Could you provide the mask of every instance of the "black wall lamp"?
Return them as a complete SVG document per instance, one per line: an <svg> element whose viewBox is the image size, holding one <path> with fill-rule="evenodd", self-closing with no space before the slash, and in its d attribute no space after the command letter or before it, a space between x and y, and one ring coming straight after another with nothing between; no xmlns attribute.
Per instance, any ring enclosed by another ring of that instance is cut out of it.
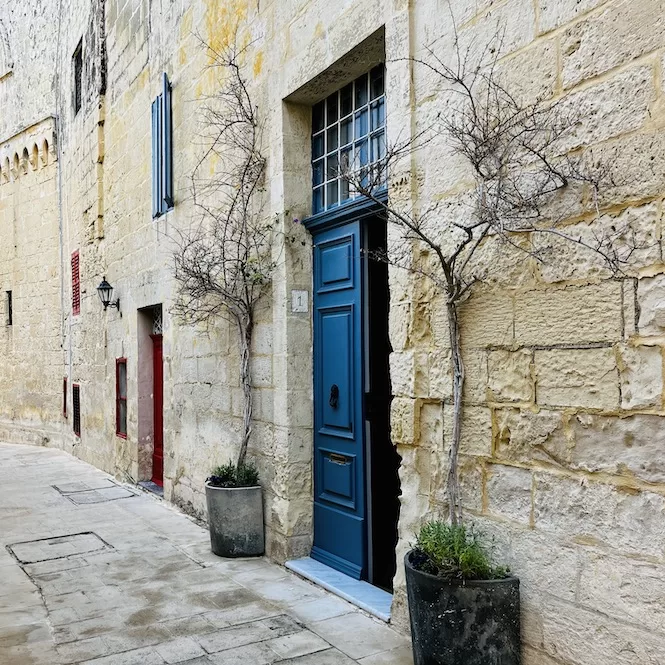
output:
<svg viewBox="0 0 665 665"><path fill-rule="evenodd" d="M109 306L117 309L120 313L120 299L118 298L114 301L111 300L113 293L113 288L106 280L104 275L102 283L96 288L105 311Z"/></svg>

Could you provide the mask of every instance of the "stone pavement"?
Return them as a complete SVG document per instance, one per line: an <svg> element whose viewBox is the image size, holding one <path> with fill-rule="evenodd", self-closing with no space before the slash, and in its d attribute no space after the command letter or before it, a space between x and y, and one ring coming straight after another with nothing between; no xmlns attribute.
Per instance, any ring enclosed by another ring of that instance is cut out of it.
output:
<svg viewBox="0 0 665 665"><path fill-rule="evenodd" d="M412 665L409 641L381 622L367 616L354 607L264 559L226 560L210 554L207 531L155 497L118 484L99 470L61 451L0 443L0 665L158 665L176 663L191 665L262 665L274 663L300 665Z"/></svg>

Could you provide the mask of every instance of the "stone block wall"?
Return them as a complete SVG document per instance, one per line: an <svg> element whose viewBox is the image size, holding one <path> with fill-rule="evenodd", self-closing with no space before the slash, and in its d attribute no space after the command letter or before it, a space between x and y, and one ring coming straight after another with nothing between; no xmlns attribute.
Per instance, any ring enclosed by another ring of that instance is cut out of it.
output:
<svg viewBox="0 0 665 665"><path fill-rule="evenodd" d="M3 360L0 375L0 441L15 441L44 445L59 442L63 408L63 365L60 286L61 272L58 215L58 191L55 125L52 118L48 118L0 143L0 290L0 354ZM11 292L11 326L10 319L8 292Z"/></svg>
<svg viewBox="0 0 665 665"><path fill-rule="evenodd" d="M661 524L665 515L665 487L659 461L665 444L663 376L663 294L662 220L665 185L661 144L665 122L662 65L665 23L655 17L665 7L660 3L515 1L504 3L452 3L462 44L486 43L496 31L496 21L507 20L499 71L525 101L541 96L577 110L580 118L565 148L585 150L612 166L619 177L601 193L598 213L591 207L587 192L570 192L563 196L555 215L568 217L567 230L582 237L609 224L633 226L642 248L632 254L623 274L613 277L599 259L571 243L556 243L545 264L525 261L503 266L461 306L462 347L467 374L461 456L462 494L466 517L492 538L497 559L508 564L522 582L525 663L556 665L656 662L665 649L665 633L659 619L665 607L656 597L665 571ZM393 275L402 295L391 317L393 400L393 438L403 459L399 561L424 517L446 516L446 452L451 433L450 370L441 370L449 356L447 330L438 295L422 279ZM464 163L452 160L447 170L424 151L415 169L409 197L439 200L456 211L470 181ZM415 11L416 53L426 58L425 44L440 56L451 51L451 32L427 17L445 11L442 3L430 2L430 13ZM417 69L414 77L415 121L421 127L441 109L442 96L432 95L432 78ZM395 621L407 622L402 576L399 572L394 607Z"/></svg>

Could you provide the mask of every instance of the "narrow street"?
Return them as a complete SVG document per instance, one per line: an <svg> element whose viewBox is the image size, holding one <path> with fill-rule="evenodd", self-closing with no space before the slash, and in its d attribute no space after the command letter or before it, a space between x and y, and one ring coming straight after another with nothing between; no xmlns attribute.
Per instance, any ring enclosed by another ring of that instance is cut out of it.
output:
<svg viewBox="0 0 665 665"><path fill-rule="evenodd" d="M409 641L381 622L369 617L349 604L264 559L225 560L210 554L208 532L157 498L119 484L108 475L61 451L0 443L0 665L68 665L76 663L100 665L223 664L264 665L270 663L309 665L409 665L412 661Z"/></svg>

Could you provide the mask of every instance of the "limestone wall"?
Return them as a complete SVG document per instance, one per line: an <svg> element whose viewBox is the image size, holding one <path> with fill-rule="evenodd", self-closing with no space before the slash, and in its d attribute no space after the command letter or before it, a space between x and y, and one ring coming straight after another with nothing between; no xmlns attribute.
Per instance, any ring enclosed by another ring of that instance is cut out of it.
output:
<svg viewBox="0 0 665 665"><path fill-rule="evenodd" d="M310 106L386 55L389 140L403 140L445 111L449 96L408 57L451 56L452 30L448 4L442 0L291 0L287 2L66 0L55 39L44 40L27 61L14 55L29 41L29 16L54 16L55 0L25 0L23 13L0 8L0 291L15 289L15 330L0 329L0 437L59 445L125 480L139 481L148 475L151 442L142 437L139 372L145 356L148 308L161 303L164 315L165 495L192 513L204 515L203 482L213 466L236 454L241 408L235 329L223 320L208 329L186 325L173 316L172 238L193 221L189 178L201 154L200 110L220 83L204 45L223 48L238 27L252 94L263 122L268 170L266 206L280 238L293 238L274 250L280 261L270 295L261 304L254 343L256 419L250 453L258 463L264 483L269 556L281 561L308 553L312 536L312 346L310 314L291 312L291 289L311 290L311 243L298 220L310 213ZM502 263L489 284L476 290L461 312L467 377L462 462L465 513L496 538L497 554L522 578L525 665L591 665L653 663L665 649L663 588L665 484L662 457L665 264L662 260L661 237L665 185L664 8L662 0L501 0L452 0L461 41L484 44L505 24L499 70L524 99L561 99L583 111L568 149L587 149L626 176L602 193L598 220L587 191L574 191L562 202L575 232L586 233L590 225L632 220L649 248L634 255L624 278L614 278L578 248L561 245L548 265ZM441 297L427 281L391 268L392 436L402 458L399 562L422 519L445 514L446 445L451 426L449 352ZM468 169L443 141L435 141L396 171L392 201L418 209L434 200L454 216L470 185ZM150 104L160 90L163 71L173 85L175 208L157 221L151 218ZM36 168L21 176L23 145L32 155L32 125L54 115L48 158ZM115 437L115 359L128 358L128 439ZM82 433L77 438L61 412L62 376L81 385ZM82 39L85 53L83 106L75 116L72 106L72 54ZM72 316L70 255L81 252L81 315ZM102 311L95 289L103 275L114 285L122 310ZM392 620L402 628L407 622L402 571L399 565ZM44 307L27 295L44 293Z"/></svg>
<svg viewBox="0 0 665 665"><path fill-rule="evenodd" d="M662 142L665 119L662 64L665 26L653 18L664 8L661 3L512 1L499 3L453 3L462 44L490 39L498 19L505 21L501 69L508 82L527 100L539 95L571 105L581 113L568 147L592 149L597 158L613 165L620 177L601 194L599 220L587 190L575 193L560 204L571 218L568 229L575 236L606 224L624 225L630 219L645 247L632 256L622 277L613 279L597 258L573 244L556 245L547 265L529 262L500 270L462 306L462 336L467 377L461 463L465 514L494 538L496 553L522 580L525 662L547 665L657 662L665 651L664 606L659 596L663 578L665 487L660 468L664 439L662 328L662 210L665 185ZM424 515L445 515L446 451L451 431L449 356L447 330L439 297L429 284L394 273L392 320L393 437L403 458L400 556L407 548L412 532ZM445 169L430 154L413 166L412 193L416 201L437 199L454 210L469 183L464 164L452 155ZM429 42L437 55L451 53L450 31L430 18L441 13L443 3L430 2L414 15L415 52ZM432 95L432 76L415 68L415 126L422 126L439 111L445 95ZM404 617L402 590L395 600L396 617Z"/></svg>
<svg viewBox="0 0 665 665"><path fill-rule="evenodd" d="M57 168L53 119L48 118L0 144L0 343L2 362L0 373L0 439L45 445L59 440L63 406L63 368L60 287L60 249L57 207ZM10 319L8 292L11 292L11 326Z"/></svg>

